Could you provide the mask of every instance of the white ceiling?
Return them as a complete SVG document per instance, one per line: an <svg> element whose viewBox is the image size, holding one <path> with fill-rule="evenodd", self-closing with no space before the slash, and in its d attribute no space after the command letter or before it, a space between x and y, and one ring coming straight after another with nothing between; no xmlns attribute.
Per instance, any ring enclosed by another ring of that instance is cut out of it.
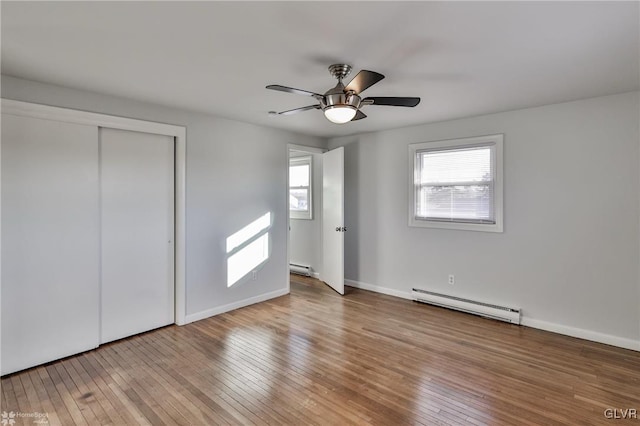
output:
<svg viewBox="0 0 640 426"><path fill-rule="evenodd" d="M553 103L639 89L639 2L232 2L1 2L2 74L214 114L224 117L326 137L365 132ZM415 108L365 107L367 119L343 125L330 124L319 111L314 110L290 116L268 116L268 110L280 111L313 104L314 99L265 89L267 84L279 84L322 93L336 83L327 70L328 65L343 61L354 66L353 76L360 68L380 72L387 77L364 93L369 96L420 96L423 102Z"/></svg>

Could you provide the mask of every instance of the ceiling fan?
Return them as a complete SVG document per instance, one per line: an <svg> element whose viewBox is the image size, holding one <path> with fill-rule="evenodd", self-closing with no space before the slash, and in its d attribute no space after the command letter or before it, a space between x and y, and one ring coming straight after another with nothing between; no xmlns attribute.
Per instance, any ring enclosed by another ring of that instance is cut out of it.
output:
<svg viewBox="0 0 640 426"><path fill-rule="evenodd" d="M329 67L329 72L338 80L338 84L323 95L312 92L279 85L267 85L268 89L314 97L320 104L303 107L281 112L269 111L270 115L289 115L304 111L315 109L322 110L326 118L333 123L341 124L362 119L367 117L359 108L368 105L415 107L420 101L420 97L368 97L364 98L360 96L363 91L385 78L382 74L362 69L346 86L341 81L351 72L352 66L344 64L334 64Z"/></svg>

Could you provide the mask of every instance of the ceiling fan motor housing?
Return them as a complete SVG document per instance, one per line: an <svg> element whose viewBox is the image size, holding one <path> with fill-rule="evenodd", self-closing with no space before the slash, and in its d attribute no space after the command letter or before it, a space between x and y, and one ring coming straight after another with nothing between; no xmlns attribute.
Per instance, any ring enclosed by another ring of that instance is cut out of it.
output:
<svg viewBox="0 0 640 426"><path fill-rule="evenodd" d="M329 93L324 96L320 101L321 106L323 110L330 108L337 107L351 107L357 109L360 107L361 102L361 98L354 93L348 92L346 93L343 92L339 93Z"/></svg>

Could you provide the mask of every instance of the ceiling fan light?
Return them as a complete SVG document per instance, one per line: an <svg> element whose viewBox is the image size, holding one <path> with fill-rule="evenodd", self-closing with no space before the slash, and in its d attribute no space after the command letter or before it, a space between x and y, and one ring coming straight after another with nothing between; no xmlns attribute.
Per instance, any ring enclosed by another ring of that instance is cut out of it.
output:
<svg viewBox="0 0 640 426"><path fill-rule="evenodd" d="M352 120L355 116L357 111L354 107L347 105L338 105L325 108L324 111L325 117L330 121L337 124L343 124L348 122Z"/></svg>

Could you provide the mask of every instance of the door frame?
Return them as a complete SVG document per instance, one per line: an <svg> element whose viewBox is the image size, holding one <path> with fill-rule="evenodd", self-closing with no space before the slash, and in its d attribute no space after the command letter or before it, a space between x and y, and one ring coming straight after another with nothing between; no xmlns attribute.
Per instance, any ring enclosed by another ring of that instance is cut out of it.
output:
<svg viewBox="0 0 640 426"><path fill-rule="evenodd" d="M103 114L12 100L2 98L1 103L1 113L7 114L100 127L149 133L170 136L174 137L175 142L174 173L174 204L175 212L174 217L175 223L174 230L175 234L174 257L174 282L175 290L174 306L175 324L180 325L186 324L186 192L186 127Z"/></svg>
<svg viewBox="0 0 640 426"><path fill-rule="evenodd" d="M286 147L286 185L285 208L287 220L286 225L287 236L286 241L286 283L287 293L290 293L290 225L289 192L289 176L290 152L292 150L303 151L312 154L322 154L328 151L328 149L290 143ZM322 227L322 196L320 196L320 203L315 205L317 198L313 201L313 205L319 207L320 211L317 218ZM322 239L320 239L320 248L322 248ZM322 259L322 251L319 252ZM317 194L312 196L317 197ZM321 274L319 279L322 279ZM311 192L315 193L316 191Z"/></svg>

